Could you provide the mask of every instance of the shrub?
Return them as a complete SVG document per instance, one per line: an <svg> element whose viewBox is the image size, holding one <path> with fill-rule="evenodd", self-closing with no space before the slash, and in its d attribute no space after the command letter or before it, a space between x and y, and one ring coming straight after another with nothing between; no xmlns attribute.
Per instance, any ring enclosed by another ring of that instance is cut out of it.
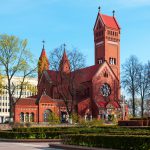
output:
<svg viewBox="0 0 150 150"><path fill-rule="evenodd" d="M80 132L70 131L58 131L42 132L15 132L5 131L1 131L0 134L0 138L13 139L46 139L44 138L48 139L52 139L61 138L62 135L69 134L73 134L78 133Z"/></svg>
<svg viewBox="0 0 150 150"><path fill-rule="evenodd" d="M73 123L78 123L79 121L79 119L78 114L74 113L72 115L72 119Z"/></svg>
<svg viewBox="0 0 150 150"><path fill-rule="evenodd" d="M84 119L80 119L79 123L80 123L81 126L86 127L93 127L91 126L95 127L102 126L104 124L104 120L101 119L101 120L94 119L90 121L85 121Z"/></svg>
<svg viewBox="0 0 150 150"><path fill-rule="evenodd" d="M49 124L53 124L52 125L56 124L60 124L60 120L59 116L54 113L51 113L50 117L49 115Z"/></svg>
<svg viewBox="0 0 150 150"><path fill-rule="evenodd" d="M140 120L130 120L128 121L118 121L118 125L121 126L142 126L142 121Z"/></svg>
<svg viewBox="0 0 150 150"><path fill-rule="evenodd" d="M110 148L116 149L131 150L148 150L150 147L150 136L132 136L112 135L86 135L80 134L78 135L65 135L64 138L64 144L77 145L93 147Z"/></svg>

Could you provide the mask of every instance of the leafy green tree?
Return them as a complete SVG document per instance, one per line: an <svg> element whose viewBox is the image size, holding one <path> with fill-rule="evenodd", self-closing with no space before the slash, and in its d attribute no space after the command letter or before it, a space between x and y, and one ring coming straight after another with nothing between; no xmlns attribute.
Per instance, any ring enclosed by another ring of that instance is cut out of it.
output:
<svg viewBox="0 0 150 150"><path fill-rule="evenodd" d="M0 37L0 64L3 76L6 77L7 81L7 87L2 87L7 89L9 95L10 107L10 118L12 121L13 115L13 110L14 98L14 94L16 89L20 88L20 94L19 98L21 98L23 88L25 81L26 78L29 77L33 76L36 71L36 67L34 65L35 59L34 61L32 53L27 49L27 40L20 40L18 37L10 35L5 34L1 34ZM22 81L20 81L20 85L15 85L12 80L14 76L18 76L22 77Z"/></svg>

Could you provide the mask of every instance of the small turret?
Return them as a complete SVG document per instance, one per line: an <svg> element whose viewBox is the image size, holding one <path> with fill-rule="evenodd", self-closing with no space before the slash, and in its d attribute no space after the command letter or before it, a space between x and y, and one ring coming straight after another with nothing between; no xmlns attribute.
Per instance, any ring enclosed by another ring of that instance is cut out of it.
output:
<svg viewBox="0 0 150 150"><path fill-rule="evenodd" d="M40 80L42 73L44 70L48 70L49 68L49 63L46 53L44 46L45 41L41 41L43 42L43 46L41 54L39 58L38 65L38 82Z"/></svg>
<svg viewBox="0 0 150 150"><path fill-rule="evenodd" d="M59 68L61 72L66 73L70 73L70 63L66 53L65 47L65 43L64 45L64 50L62 58L60 62Z"/></svg>

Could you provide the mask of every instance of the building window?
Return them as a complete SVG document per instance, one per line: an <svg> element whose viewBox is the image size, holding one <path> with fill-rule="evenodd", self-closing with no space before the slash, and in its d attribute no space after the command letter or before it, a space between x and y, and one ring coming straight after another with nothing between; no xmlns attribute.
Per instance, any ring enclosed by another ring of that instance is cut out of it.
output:
<svg viewBox="0 0 150 150"><path fill-rule="evenodd" d="M108 74L105 70L104 77L106 77L107 79L108 75Z"/></svg>
<svg viewBox="0 0 150 150"><path fill-rule="evenodd" d="M109 58L109 63L112 65L116 65L116 58Z"/></svg>
<svg viewBox="0 0 150 150"><path fill-rule="evenodd" d="M29 113L26 113L25 116L25 122L29 122Z"/></svg>
<svg viewBox="0 0 150 150"><path fill-rule="evenodd" d="M20 122L24 122L24 113L22 111L20 114Z"/></svg>
<svg viewBox="0 0 150 150"><path fill-rule="evenodd" d="M101 58L102 59L98 59L98 64L102 64L103 63L103 59Z"/></svg>
<svg viewBox="0 0 150 150"><path fill-rule="evenodd" d="M34 122L34 113L31 113L30 116L30 122Z"/></svg>

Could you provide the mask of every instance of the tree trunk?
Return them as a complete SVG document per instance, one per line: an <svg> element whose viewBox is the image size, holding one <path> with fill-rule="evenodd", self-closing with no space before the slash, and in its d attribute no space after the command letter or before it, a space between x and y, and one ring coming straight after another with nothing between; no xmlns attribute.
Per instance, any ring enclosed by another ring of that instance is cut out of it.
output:
<svg viewBox="0 0 150 150"><path fill-rule="evenodd" d="M133 117L135 117L135 98L134 91L132 96L133 100L133 104L132 108L133 110L132 109L133 113Z"/></svg>
<svg viewBox="0 0 150 150"><path fill-rule="evenodd" d="M144 101L142 96L141 98L141 116L143 119L144 107Z"/></svg>

